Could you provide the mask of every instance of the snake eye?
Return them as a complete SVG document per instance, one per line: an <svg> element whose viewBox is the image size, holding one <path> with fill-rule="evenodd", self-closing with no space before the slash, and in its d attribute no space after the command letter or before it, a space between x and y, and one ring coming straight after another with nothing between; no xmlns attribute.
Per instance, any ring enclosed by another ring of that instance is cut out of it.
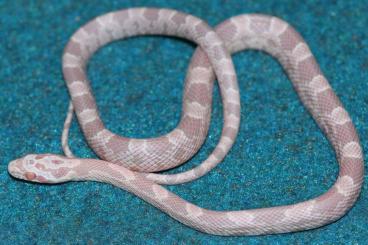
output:
<svg viewBox="0 0 368 245"><path fill-rule="evenodd" d="M36 174L32 172L27 172L26 171L25 176L27 180L32 180L36 178Z"/></svg>

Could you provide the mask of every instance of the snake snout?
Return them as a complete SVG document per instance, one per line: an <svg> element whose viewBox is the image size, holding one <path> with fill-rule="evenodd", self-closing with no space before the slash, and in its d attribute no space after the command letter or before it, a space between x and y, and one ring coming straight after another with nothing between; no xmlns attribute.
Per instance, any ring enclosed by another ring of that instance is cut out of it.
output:
<svg viewBox="0 0 368 245"><path fill-rule="evenodd" d="M32 165L34 165L34 161L33 159L38 155L26 155L28 156L11 161L8 166L8 171L10 175L16 178L28 181L37 182L46 182L42 175L42 171L37 171L39 170Z"/></svg>
<svg viewBox="0 0 368 245"><path fill-rule="evenodd" d="M25 177L22 170L21 165L21 161L20 159L16 159L16 160L11 161L8 166L8 171L10 175L16 178L21 179L25 179Z"/></svg>

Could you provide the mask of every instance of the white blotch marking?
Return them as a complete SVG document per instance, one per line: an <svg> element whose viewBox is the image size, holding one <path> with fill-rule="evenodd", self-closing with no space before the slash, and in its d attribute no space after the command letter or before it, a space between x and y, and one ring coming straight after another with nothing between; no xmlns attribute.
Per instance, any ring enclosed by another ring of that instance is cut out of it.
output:
<svg viewBox="0 0 368 245"><path fill-rule="evenodd" d="M239 97L239 92L233 88L231 87L225 90L226 97L227 95L228 97L228 102L232 103L236 105L239 105L240 98Z"/></svg>
<svg viewBox="0 0 368 245"><path fill-rule="evenodd" d="M191 101L193 102L188 102L186 103L188 110L188 114L193 113L194 115L198 117L200 115L205 113L207 109L207 106L204 106L202 105L196 101ZM200 118L202 118L201 116Z"/></svg>
<svg viewBox="0 0 368 245"><path fill-rule="evenodd" d="M82 96L87 95L90 93L86 91L79 91L69 90L70 92L70 94L72 98L76 98Z"/></svg>
<svg viewBox="0 0 368 245"><path fill-rule="evenodd" d="M73 89L75 89L79 86L84 87L86 83L87 82L83 81L76 80L74 81L69 85L72 90L73 87L77 87Z"/></svg>
<svg viewBox="0 0 368 245"><path fill-rule="evenodd" d="M301 42L297 44L293 50L292 53L298 63L312 56L312 55L308 47L304 42Z"/></svg>
<svg viewBox="0 0 368 245"><path fill-rule="evenodd" d="M75 60L79 61L80 59L80 57L78 56L76 56L68 52L67 52L63 55L63 59L68 59Z"/></svg>
<svg viewBox="0 0 368 245"><path fill-rule="evenodd" d="M179 12L175 11L167 11L164 9L158 11L159 21L161 18L166 19L170 19L168 20L172 21L173 16Z"/></svg>
<svg viewBox="0 0 368 245"><path fill-rule="evenodd" d="M249 29L250 22L250 18L247 16L240 16L235 19L235 18L230 21L235 25L237 34L241 35L245 35L250 33L250 27Z"/></svg>
<svg viewBox="0 0 368 245"><path fill-rule="evenodd" d="M202 209L199 207L189 203L187 203L185 207L186 210L189 216L196 218L202 215L203 213Z"/></svg>
<svg viewBox="0 0 368 245"><path fill-rule="evenodd" d="M204 84L208 85L208 77L209 79L212 75L213 77L211 70L207 68L201 67L196 67L192 69L191 69L189 73L188 79L190 82L190 84Z"/></svg>
<svg viewBox="0 0 368 245"><path fill-rule="evenodd" d="M85 95L89 93L89 88L87 84L87 82L83 81L79 81L78 80L71 82L68 86L69 88L70 96L74 98L76 97Z"/></svg>
<svg viewBox="0 0 368 245"><path fill-rule="evenodd" d="M325 91L331 88L327 80L322 75L318 75L316 76L315 76L309 84L309 85L316 93L320 93Z"/></svg>
<svg viewBox="0 0 368 245"><path fill-rule="evenodd" d="M235 20L237 19L233 17L229 19L229 23L233 25L234 27L235 25L235 33L233 39L233 40L237 40L238 35L242 35L241 34L239 31L238 25L242 24L238 22L240 21Z"/></svg>
<svg viewBox="0 0 368 245"><path fill-rule="evenodd" d="M140 145L136 139L130 139L129 144L128 142L128 147L129 151L134 152L140 147Z"/></svg>
<svg viewBox="0 0 368 245"><path fill-rule="evenodd" d="M114 20L114 13L107 13L109 14L105 14L96 18L96 22L101 26L107 29L111 29L111 25L113 25L117 23Z"/></svg>
<svg viewBox="0 0 368 245"><path fill-rule="evenodd" d="M211 32L206 33L205 37L204 37L206 41L206 42L210 43L212 47L219 45L222 45L222 41L218 38L218 36L215 32L211 31Z"/></svg>
<svg viewBox="0 0 368 245"><path fill-rule="evenodd" d="M63 68L80 68L81 70L81 65L78 63L71 62L68 60L69 61L64 61L63 64Z"/></svg>
<svg viewBox="0 0 368 245"><path fill-rule="evenodd" d="M130 181L135 180L136 178L135 173L131 171L115 164L109 164L109 167L115 171L122 174L125 180Z"/></svg>
<svg viewBox="0 0 368 245"><path fill-rule="evenodd" d="M340 178L339 178L335 185L338 193L342 194L344 196L348 196L351 191L354 187L354 183L353 179L349 176L346 175Z"/></svg>
<svg viewBox="0 0 368 245"><path fill-rule="evenodd" d="M362 158L362 150L360 146L357 142L353 141L344 145L343 150L342 148L342 153L343 157L352 158Z"/></svg>
<svg viewBox="0 0 368 245"><path fill-rule="evenodd" d="M282 21L279 19L274 17L271 19L271 23L270 32L275 35L278 36L282 35L287 29L288 28L288 24L283 21Z"/></svg>
<svg viewBox="0 0 368 245"><path fill-rule="evenodd" d="M347 112L344 108L340 107L336 107L331 113L332 120L337 124L342 125L346 123L351 121L351 120Z"/></svg>
<svg viewBox="0 0 368 245"><path fill-rule="evenodd" d="M135 179L136 177L135 175L132 171L126 170L121 172L125 179L129 181L131 181Z"/></svg>
<svg viewBox="0 0 368 245"><path fill-rule="evenodd" d="M160 201L165 200L169 195L168 191L164 188L160 186L155 184L152 188L155 195Z"/></svg>
<svg viewBox="0 0 368 245"><path fill-rule="evenodd" d="M169 142L175 145L177 145L178 141L182 141L181 140L177 140L178 138L180 139L184 139L185 137L185 141L189 141L189 139L181 129L176 128L176 129L171 132L167 137L168 137Z"/></svg>
<svg viewBox="0 0 368 245"><path fill-rule="evenodd" d="M211 165L218 162L218 160L216 156L212 154L207 158L206 162L207 162Z"/></svg>
<svg viewBox="0 0 368 245"><path fill-rule="evenodd" d="M63 62L63 67L66 68L77 68L77 67L81 68L82 64L82 59L78 56L76 56L67 52L67 53L64 54L62 58Z"/></svg>
<svg viewBox="0 0 368 245"><path fill-rule="evenodd" d="M72 41L75 42L79 43L82 46L80 47L84 46L85 41L88 40L89 36L90 36L87 31L86 32L84 28L80 28L71 38Z"/></svg>
<svg viewBox="0 0 368 245"><path fill-rule="evenodd" d="M263 38L264 37L251 37L253 38L246 39L246 46L252 49L263 49L268 46L269 46L268 40Z"/></svg>
<svg viewBox="0 0 368 245"><path fill-rule="evenodd" d="M311 215L316 202L316 200L312 200L310 201L304 202L293 205L292 207L284 211L285 219L291 218L294 219L297 217L300 217L301 215L305 217Z"/></svg>
<svg viewBox="0 0 368 245"><path fill-rule="evenodd" d="M102 129L104 130L99 131L96 135L91 138L93 140L103 140L103 142L107 143L111 138L114 135L110 133L107 129Z"/></svg>
<svg viewBox="0 0 368 245"><path fill-rule="evenodd" d="M223 59L219 60L218 60L216 64L216 67L222 67L220 68L224 70L222 71L234 71L234 67L232 61L230 59L226 58ZM220 78L222 75L224 74L220 74ZM231 74L234 75L234 73ZM227 74L229 74L228 72Z"/></svg>
<svg viewBox="0 0 368 245"><path fill-rule="evenodd" d="M147 141L148 140L144 139L141 146L142 151L148 155L149 155L148 150L147 152L148 144L147 146Z"/></svg>
<svg viewBox="0 0 368 245"><path fill-rule="evenodd" d="M227 212L226 215L229 220L233 222L237 225L242 225L245 223L252 223L255 217L251 214L244 211L238 212L240 211L230 211L232 212Z"/></svg>
<svg viewBox="0 0 368 245"><path fill-rule="evenodd" d="M86 109L84 110L78 114L78 118L79 117L82 122L83 120L83 125L84 125L97 119L98 118L98 114L96 110L94 109Z"/></svg>
<svg viewBox="0 0 368 245"><path fill-rule="evenodd" d="M239 125L239 117L238 117L233 114L231 114L227 117L229 118L228 123L226 126L229 127L231 127L235 129L238 129Z"/></svg>
<svg viewBox="0 0 368 245"><path fill-rule="evenodd" d="M233 142L229 137L225 136L223 137L222 137L220 142L218 143L218 147L224 151L224 152L228 152L228 151L231 147L233 143Z"/></svg>
<svg viewBox="0 0 368 245"><path fill-rule="evenodd" d="M189 178L189 179L196 176L195 175L195 174L193 170L190 170L190 171L183 173L178 174L177 173L175 182L177 183L181 183L186 182L187 179Z"/></svg>
<svg viewBox="0 0 368 245"><path fill-rule="evenodd" d="M188 102L186 103L187 107L187 114L191 117L199 119L203 118L203 115L206 114L207 110L207 107L202 105L195 101L191 102Z"/></svg>

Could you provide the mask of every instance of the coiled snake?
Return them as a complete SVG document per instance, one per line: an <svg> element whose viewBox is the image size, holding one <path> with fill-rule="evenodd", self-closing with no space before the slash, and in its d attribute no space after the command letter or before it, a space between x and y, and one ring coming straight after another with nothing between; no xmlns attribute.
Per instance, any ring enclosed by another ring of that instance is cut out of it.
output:
<svg viewBox="0 0 368 245"><path fill-rule="evenodd" d="M11 162L8 168L10 174L17 178L40 183L54 183L89 180L109 183L137 195L179 221L200 231L218 235L251 235L289 232L314 228L333 222L343 216L352 206L359 195L363 180L363 159L361 146L351 119L320 70L309 48L300 35L287 23L276 17L254 14L245 14L228 19L213 30L203 21L193 16L169 9L133 8L101 15L79 29L71 38L65 49L63 57L63 71L72 101L64 127L62 142L67 157L49 154L29 155ZM256 49L265 51L275 57L283 66L301 100L330 141L335 151L340 168L339 175L334 185L324 194L313 199L292 205L237 211L216 211L204 209L182 199L160 185L184 183L201 177L221 162L231 147L237 134L240 121L240 101L236 75L230 54L245 49ZM97 107L86 75L85 68L90 57L98 48L112 41L133 36L149 34L166 35L181 37L193 41L199 45L191 61L185 85L182 116L178 127L166 135L157 138L143 139L132 139L119 136L106 129L99 116ZM213 82L216 76L219 83L224 111L224 122L221 137L214 151L206 160L196 167L183 173L168 175L151 173L180 165L194 155L202 145L208 131L211 109ZM74 158L67 144L67 136L72 116L74 109L83 132L90 146L102 160Z"/></svg>

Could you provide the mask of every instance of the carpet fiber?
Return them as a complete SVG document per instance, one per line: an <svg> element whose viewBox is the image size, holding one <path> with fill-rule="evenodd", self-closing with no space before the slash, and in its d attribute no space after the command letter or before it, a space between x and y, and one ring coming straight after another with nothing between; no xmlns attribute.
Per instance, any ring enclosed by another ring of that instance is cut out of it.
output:
<svg viewBox="0 0 368 245"><path fill-rule="evenodd" d="M302 35L310 46L327 78L349 112L356 126L366 154L368 149L368 38L367 34L368 16L368 1L360 1L309 1L302 4L297 1L237 1L233 0L181 1L157 0L105 1L40 1L0 1L0 240L2 244L127 244L136 243L155 244L159 243L170 244L264 243L293 244L365 243L368 239L368 180L366 174L363 190L357 203L347 215L333 224L314 230L288 234L254 237L222 237L203 234L185 226L131 194L109 185L90 182L74 183L51 186L32 184L15 180L7 174L7 165L10 160L29 153L61 153L60 137L68 102L68 95L61 71L61 57L64 46L74 31L91 18L110 11L135 6L169 7L196 15L214 25L234 15L257 12L279 16L292 24ZM301 104L281 66L271 57L261 52L248 51L233 55L241 90L242 122L237 141L224 162L204 177L191 183L167 187L180 196L203 207L218 210L258 208L289 204L315 197L325 192L335 181L338 169L333 150L311 117ZM113 43L98 51L89 64L88 72L102 117L107 127L116 133L130 137L150 137L164 134L175 128L180 118L183 83L189 60L195 48L191 43L176 39L150 36L134 38ZM189 163L169 172L189 169L204 160L216 145L222 127L222 110L218 88L214 88L214 109L208 138L198 154ZM95 157L87 145L75 121L71 131L71 146L78 157Z"/></svg>

